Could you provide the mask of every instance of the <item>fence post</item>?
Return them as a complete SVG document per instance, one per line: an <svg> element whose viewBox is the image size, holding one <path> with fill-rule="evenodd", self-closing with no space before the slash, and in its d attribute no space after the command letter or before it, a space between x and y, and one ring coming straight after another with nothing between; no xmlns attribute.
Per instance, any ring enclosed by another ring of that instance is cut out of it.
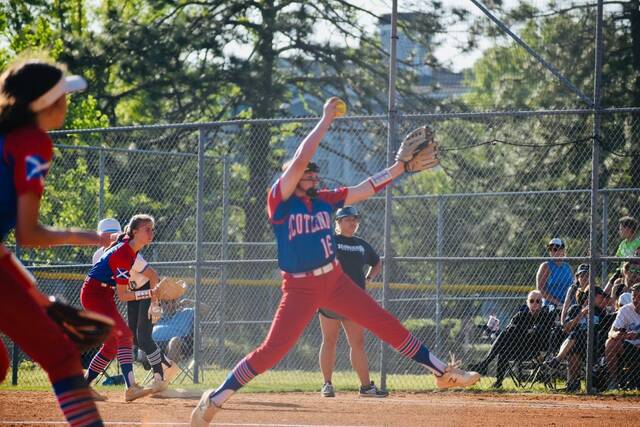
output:
<svg viewBox="0 0 640 427"><path fill-rule="evenodd" d="M598 0L597 7L595 47L594 94L593 111L594 117L592 151L591 198L590 254L590 271L588 331L586 363L586 388L587 394L594 394L593 381L595 339L594 307L595 269L600 257L597 241L598 213L598 197L600 172L599 168L600 160L600 140L602 111L601 98L601 86L603 51L603 0Z"/></svg>
<svg viewBox="0 0 640 427"><path fill-rule="evenodd" d="M396 48L398 36L397 35L397 0L392 0L392 7L391 22L389 75L388 114L388 130L387 153L386 166L390 165L393 158L393 151L395 147L397 139L397 115L395 98L396 96L396 75L397 67ZM393 251L391 245L391 223L392 187L387 187L385 194L384 237L384 254L382 300L382 307L387 308L387 304L389 287L390 271L393 261ZM386 383L388 368L388 346L383 342L381 342L381 360L380 364L381 374L381 388L386 389Z"/></svg>
<svg viewBox="0 0 640 427"><path fill-rule="evenodd" d="M435 318L436 330L435 349L438 350L441 348L441 318L442 314L441 299L441 294L443 262L440 258L436 263L436 299ZM444 220L443 216L444 206L444 201L442 197L438 195L437 200L437 226L436 245L437 257L443 257L443 244Z"/></svg>
<svg viewBox="0 0 640 427"><path fill-rule="evenodd" d="M608 256L608 212L609 196L608 192L604 191L602 193L602 238L601 253ZM601 263L601 285L603 289L608 279L608 261L604 259Z"/></svg>
<svg viewBox="0 0 640 427"><path fill-rule="evenodd" d="M105 157L104 151L102 147L100 147L99 152L99 197L98 216L98 220L104 218L104 190L105 168L105 162L104 155Z"/></svg>
<svg viewBox="0 0 640 427"><path fill-rule="evenodd" d="M20 350L16 343L12 341L13 345L12 352L12 385L18 385L19 374ZM20 248L18 243L16 241L15 250L15 256L19 261L20 257Z"/></svg>
<svg viewBox="0 0 640 427"><path fill-rule="evenodd" d="M202 128L198 128L198 158L197 181L196 218L195 277L195 294L194 327L194 336L193 357L194 361L193 380L196 385L199 381L200 355L201 349L200 316L198 308L201 300L201 282L202 276L203 246L204 190L205 162L205 130Z"/></svg>
<svg viewBox="0 0 640 427"><path fill-rule="evenodd" d="M229 156L225 155L223 159L222 204L221 242L221 260L226 261L229 259L228 252L228 233L229 211L229 171L230 165ZM219 356L218 362L220 366L224 366L225 345L225 309L227 278L227 263L223 262L221 266L220 275L220 287L218 317L218 325L217 336Z"/></svg>

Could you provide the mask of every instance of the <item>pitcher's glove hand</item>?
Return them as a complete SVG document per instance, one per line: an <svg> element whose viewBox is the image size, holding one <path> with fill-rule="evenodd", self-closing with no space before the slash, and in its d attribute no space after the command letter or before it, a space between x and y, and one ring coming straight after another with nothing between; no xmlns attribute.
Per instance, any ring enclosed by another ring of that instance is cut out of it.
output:
<svg viewBox="0 0 640 427"><path fill-rule="evenodd" d="M48 315L74 343L81 353L99 346L108 338L115 323L111 318L92 311L82 310L76 308L58 301L54 297L50 297L51 305L45 308Z"/></svg>
<svg viewBox="0 0 640 427"><path fill-rule="evenodd" d="M422 126L409 133L404 139L400 146L396 155L396 160L404 162L405 172L417 172L437 166L439 162L437 156L437 145L435 141L435 133L429 126Z"/></svg>
<svg viewBox="0 0 640 427"><path fill-rule="evenodd" d="M161 300L174 300L182 296L186 291L187 287L186 283L182 280L175 280L175 279L166 277L159 282L152 290L154 297Z"/></svg>

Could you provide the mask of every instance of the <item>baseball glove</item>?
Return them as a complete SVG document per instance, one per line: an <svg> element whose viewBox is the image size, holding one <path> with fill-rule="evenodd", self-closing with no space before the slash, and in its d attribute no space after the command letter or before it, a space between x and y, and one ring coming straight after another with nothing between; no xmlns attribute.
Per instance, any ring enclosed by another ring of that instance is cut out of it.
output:
<svg viewBox="0 0 640 427"><path fill-rule="evenodd" d="M404 167L406 172L414 173L434 167L438 165L439 161L437 157L437 143L431 143L423 149L418 152L412 159L405 163Z"/></svg>
<svg viewBox="0 0 640 427"><path fill-rule="evenodd" d="M396 161L408 162L415 157L418 153L429 145L434 142L434 133L430 127L426 126L422 126L412 131L405 137L400 146L395 157Z"/></svg>
<svg viewBox="0 0 640 427"><path fill-rule="evenodd" d="M108 338L115 323L112 319L101 314L90 311L77 309L69 305L56 301L55 297L50 297L52 304L46 308L47 314L75 344L79 351L83 352L99 346Z"/></svg>
<svg viewBox="0 0 640 427"><path fill-rule="evenodd" d="M176 280L172 278L166 277L159 282L153 289L153 296L161 300L174 300L182 296L186 291L187 286L185 282L181 280Z"/></svg>

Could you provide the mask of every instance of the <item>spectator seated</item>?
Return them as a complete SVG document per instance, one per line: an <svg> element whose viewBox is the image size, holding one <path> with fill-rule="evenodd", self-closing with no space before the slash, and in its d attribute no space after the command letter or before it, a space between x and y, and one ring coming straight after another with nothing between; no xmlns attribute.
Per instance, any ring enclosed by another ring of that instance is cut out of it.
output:
<svg viewBox="0 0 640 427"><path fill-rule="evenodd" d="M497 388L502 387L503 380L508 371L510 361L519 361L530 360L538 356L541 351L547 351L549 340L556 315L548 310L542 308L542 295L539 291L535 290L528 293L526 305L512 317L507 327L497 337L486 357L480 362L473 365L471 369L485 375L492 360L497 357L496 381L493 386Z"/></svg>
<svg viewBox="0 0 640 427"><path fill-rule="evenodd" d="M636 283L631 288L631 303L626 297L621 303L628 303L621 305L616 315L608 335L605 351L607 366L610 375L609 388L614 389L620 388L635 389L640 389L640 283Z"/></svg>
<svg viewBox="0 0 640 427"><path fill-rule="evenodd" d="M167 301L163 302L163 317L154 325L152 333L152 338L160 347L171 360L178 362L190 358L193 352L193 324L195 312L193 306L196 302L184 299L179 302L173 301Z"/></svg>
<svg viewBox="0 0 640 427"><path fill-rule="evenodd" d="M553 370L563 369L563 361L567 361L567 386L566 391L573 392L580 390L580 376L585 359L587 346L588 297L588 291L582 304L575 304L570 307L563 326L564 332L568 335L562 343L556 356L549 359L544 363ZM595 287L594 323L595 331L594 360L598 360L604 353L604 345L607 332L613 321L614 317L608 314L605 308L608 304L609 296L599 287Z"/></svg>

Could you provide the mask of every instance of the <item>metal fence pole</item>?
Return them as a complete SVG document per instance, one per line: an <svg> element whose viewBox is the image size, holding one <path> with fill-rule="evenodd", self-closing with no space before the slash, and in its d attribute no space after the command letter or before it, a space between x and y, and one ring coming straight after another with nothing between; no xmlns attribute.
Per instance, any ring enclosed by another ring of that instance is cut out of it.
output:
<svg viewBox="0 0 640 427"><path fill-rule="evenodd" d="M393 158L393 150L395 147L397 139L397 115L395 98L396 96L396 73L397 69L396 46L398 37L397 34L397 0L393 0L392 5L389 73L388 116L388 130L387 153L386 165L390 165ZM391 187L387 187L385 194L384 237L384 266L383 273L382 306L387 308L387 304L389 291L390 269L392 267L393 251L391 245L391 223L392 191ZM383 342L381 342L381 360L380 364L381 374L381 385L382 389L386 389L386 382L388 370L388 346Z"/></svg>
<svg viewBox="0 0 640 427"><path fill-rule="evenodd" d="M443 261L439 259L436 263L436 296L435 319L435 334L436 332L435 347L436 350L440 349L441 345L441 326L442 308L441 291L443 271ZM437 212L436 251L437 257L443 257L443 244L444 240L443 236L444 228L444 220L443 216L444 212L444 199L441 197L437 197Z"/></svg>
<svg viewBox="0 0 640 427"><path fill-rule="evenodd" d="M608 216L609 194L606 192L602 192L602 237L601 254L608 255L608 223L609 219ZM601 286L604 287L607 282L608 278L608 261L604 259L601 263Z"/></svg>
<svg viewBox="0 0 640 427"><path fill-rule="evenodd" d="M225 261L229 259L228 248L228 233L229 211L229 175L230 163L229 158L226 154L223 160L222 203L221 244L221 260ZM221 367L224 363L225 349L225 308L227 281L227 263L221 264L220 279L219 307L218 314L218 332L217 337L219 352L219 358L218 362Z"/></svg>
<svg viewBox="0 0 640 427"><path fill-rule="evenodd" d="M20 350L16 343L13 341L12 356L12 385L18 385L19 375L20 354ZM15 252L15 256L19 261L20 257L20 246L16 241Z"/></svg>
<svg viewBox="0 0 640 427"><path fill-rule="evenodd" d="M105 155L104 151L101 146L99 150L99 197L98 216L98 220L104 218L104 191L105 169Z"/></svg>
<svg viewBox="0 0 640 427"><path fill-rule="evenodd" d="M203 251L204 192L205 164L205 130L201 127L198 131L198 172L196 207L196 239L195 256L196 260L195 271L195 293L194 328L194 336L193 357L194 361L193 378L194 384L199 382L200 355L201 347L201 335L200 326L201 320L198 308L201 300L201 290Z"/></svg>
<svg viewBox="0 0 640 427"><path fill-rule="evenodd" d="M600 170L599 171L600 157L601 107L601 89L602 67L603 37L602 29L603 23L603 0L598 0L597 10L594 83L594 118L592 152L591 205L590 255L591 256L588 328L586 375L586 390L588 394L594 394L593 381L594 355L595 345L594 311L595 291L595 269L600 257L599 249L597 244L598 208L598 197Z"/></svg>

